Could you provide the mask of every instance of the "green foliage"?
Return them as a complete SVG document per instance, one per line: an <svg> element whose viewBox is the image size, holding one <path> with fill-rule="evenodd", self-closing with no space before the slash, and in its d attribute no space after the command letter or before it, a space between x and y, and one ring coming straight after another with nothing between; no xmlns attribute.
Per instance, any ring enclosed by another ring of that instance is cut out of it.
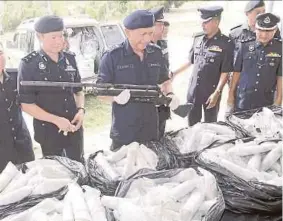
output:
<svg viewBox="0 0 283 221"><path fill-rule="evenodd" d="M119 1L51 1L11 1L6 0L4 3L4 8L3 13L0 18L0 23L2 19L3 27L5 31L14 29L25 19L45 15L49 13L49 9L51 9L52 13L56 15L63 16L74 16L82 14L87 14L92 17L100 21L105 21L117 19L122 19L128 14L134 10L139 9L148 9L159 6L165 6L167 12L172 5L175 5L176 8L180 6L186 1L171 1L173 0L155 1L148 0L142 1L129 1L125 0Z"/></svg>

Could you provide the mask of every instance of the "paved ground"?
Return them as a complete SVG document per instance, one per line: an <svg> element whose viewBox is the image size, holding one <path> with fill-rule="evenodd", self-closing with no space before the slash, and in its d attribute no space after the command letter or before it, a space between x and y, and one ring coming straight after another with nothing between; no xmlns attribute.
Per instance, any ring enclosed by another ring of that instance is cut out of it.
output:
<svg viewBox="0 0 283 221"><path fill-rule="evenodd" d="M176 69L185 62L188 56L188 52L192 43L192 34L195 32L200 31L199 15L196 9L200 5L215 4L222 5L224 8L221 25L221 29L223 33L227 34L230 28L239 23L243 22L245 17L242 12L245 2L241 1L221 1L207 2L202 1L187 3L180 9L173 9L166 17L171 24L169 36L169 48L171 71ZM98 149L102 149L107 148L110 144L109 134L110 126L108 125L99 133L94 133L91 131L85 131L85 150L86 154L91 153ZM185 101L186 94L189 76L191 72L191 68L182 74L182 75L175 79L174 84L175 93L179 96L181 100ZM172 130L182 128L187 126L187 120L174 115L171 120L168 121L168 130ZM224 91L224 95L222 98L219 120L223 119L223 114L225 109L226 91ZM32 122L31 117L25 116L32 135L33 135ZM37 157L41 157L41 150L35 142L36 149L35 150Z"/></svg>

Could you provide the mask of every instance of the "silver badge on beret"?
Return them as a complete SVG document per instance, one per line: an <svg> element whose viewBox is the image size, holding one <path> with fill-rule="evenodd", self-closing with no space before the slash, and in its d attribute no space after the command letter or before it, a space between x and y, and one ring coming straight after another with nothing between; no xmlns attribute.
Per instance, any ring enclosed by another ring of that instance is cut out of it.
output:
<svg viewBox="0 0 283 221"><path fill-rule="evenodd" d="M254 45L249 45L249 51L254 51L255 48Z"/></svg>
<svg viewBox="0 0 283 221"><path fill-rule="evenodd" d="M267 16L264 20L265 25L266 24L269 24L271 21L269 16Z"/></svg>
<svg viewBox="0 0 283 221"><path fill-rule="evenodd" d="M39 65L39 69L42 70L46 69L46 65L42 62L40 62Z"/></svg>

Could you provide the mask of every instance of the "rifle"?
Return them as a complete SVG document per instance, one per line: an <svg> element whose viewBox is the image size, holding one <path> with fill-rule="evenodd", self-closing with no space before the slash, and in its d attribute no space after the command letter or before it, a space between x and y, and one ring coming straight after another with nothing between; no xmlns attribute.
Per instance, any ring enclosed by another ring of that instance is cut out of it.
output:
<svg viewBox="0 0 283 221"><path fill-rule="evenodd" d="M89 92L96 96L116 96L120 94L124 90L129 88L131 95L130 102L149 103L153 103L156 105L163 105L168 106L172 99L163 95L159 87L154 85L140 85L118 84L107 84L85 83L62 82L38 81L21 81L19 85L26 87L26 86L31 87L46 87L69 88L73 88L78 87L87 88ZM173 110L175 114L181 117L186 117L191 110L193 106L190 102L185 104L179 105L177 109Z"/></svg>

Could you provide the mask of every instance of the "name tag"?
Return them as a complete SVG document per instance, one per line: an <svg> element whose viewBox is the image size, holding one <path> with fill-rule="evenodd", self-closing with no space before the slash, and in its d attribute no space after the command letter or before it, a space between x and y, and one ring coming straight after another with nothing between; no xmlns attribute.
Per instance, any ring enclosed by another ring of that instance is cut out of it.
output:
<svg viewBox="0 0 283 221"><path fill-rule="evenodd" d="M162 66L158 63L149 63L148 66L151 67L160 67Z"/></svg>
<svg viewBox="0 0 283 221"><path fill-rule="evenodd" d="M65 70L67 72L75 72L77 70L75 69L70 65L68 65Z"/></svg>
<svg viewBox="0 0 283 221"><path fill-rule="evenodd" d="M118 65L117 68L119 70L127 69L132 68L134 68L134 65L132 64L127 64L125 65Z"/></svg>

